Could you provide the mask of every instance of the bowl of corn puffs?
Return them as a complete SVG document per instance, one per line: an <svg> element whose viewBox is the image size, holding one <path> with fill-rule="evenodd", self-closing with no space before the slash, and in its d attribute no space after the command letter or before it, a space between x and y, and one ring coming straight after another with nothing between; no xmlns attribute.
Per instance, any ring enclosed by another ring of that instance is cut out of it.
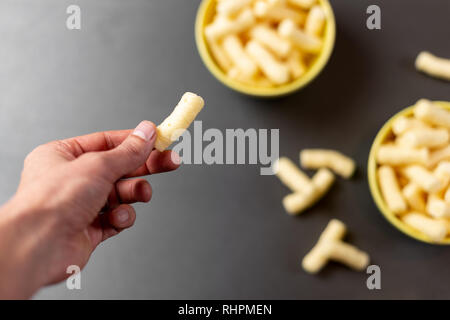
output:
<svg viewBox="0 0 450 320"><path fill-rule="evenodd" d="M379 132L375 139L370 152L368 164L368 173L369 185L372 196L378 208L390 223L407 235L415 239L432 244L450 245L450 102L421 99L416 104L401 111L388 120Z"/></svg>
<svg viewBox="0 0 450 320"><path fill-rule="evenodd" d="M203 0L197 14L195 31L197 47L201 58L209 71L223 84L236 91L249 95L261 97L274 97L286 95L299 90L311 82L323 69L327 63L334 47L336 29L334 15L328 0Z"/></svg>

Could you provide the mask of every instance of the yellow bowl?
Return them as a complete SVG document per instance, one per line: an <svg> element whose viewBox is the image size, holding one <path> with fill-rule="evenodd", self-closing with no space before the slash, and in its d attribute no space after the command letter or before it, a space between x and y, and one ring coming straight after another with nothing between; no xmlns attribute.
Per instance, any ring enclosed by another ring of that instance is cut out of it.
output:
<svg viewBox="0 0 450 320"><path fill-rule="evenodd" d="M304 87L317 77L328 61L333 49L335 41L336 28L334 15L331 6L327 0L318 0L324 10L327 20L324 32L324 45L319 55L315 57L306 73L298 79L284 85L273 87L261 87L244 84L228 77L215 62L209 51L207 43L204 34L205 26L211 22L215 14L216 4L217 0L203 0L200 6L197 14L195 30L196 42L199 53L204 63L210 72L222 83L232 89L245 94L261 97L276 97L286 95L294 92Z"/></svg>
<svg viewBox="0 0 450 320"><path fill-rule="evenodd" d="M450 236L448 236L440 242L433 241L428 237L426 235L402 222L387 206L383 198L378 184L376 155L380 146L392 133L392 124L399 116L410 116L413 112L413 105L401 111L388 120L379 132L376 137L370 151L368 163L368 173L369 185L372 196L377 206L386 219L395 227L402 232L411 237L420 241L432 244L450 245ZM450 109L450 102L436 101L435 103L446 109Z"/></svg>

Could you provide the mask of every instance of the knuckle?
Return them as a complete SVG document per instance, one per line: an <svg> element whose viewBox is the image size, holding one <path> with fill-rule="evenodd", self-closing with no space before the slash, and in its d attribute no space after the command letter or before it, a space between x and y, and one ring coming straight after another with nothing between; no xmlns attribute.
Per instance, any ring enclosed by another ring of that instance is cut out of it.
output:
<svg viewBox="0 0 450 320"><path fill-rule="evenodd" d="M24 160L24 164L26 165L34 161L35 156L43 152L47 151L52 142L46 144L40 145L34 148L31 152L27 154Z"/></svg>
<svg viewBox="0 0 450 320"><path fill-rule="evenodd" d="M140 161L142 158L142 147L137 142L133 141L134 142L127 143L127 144L123 146L127 155L129 156L132 161Z"/></svg>

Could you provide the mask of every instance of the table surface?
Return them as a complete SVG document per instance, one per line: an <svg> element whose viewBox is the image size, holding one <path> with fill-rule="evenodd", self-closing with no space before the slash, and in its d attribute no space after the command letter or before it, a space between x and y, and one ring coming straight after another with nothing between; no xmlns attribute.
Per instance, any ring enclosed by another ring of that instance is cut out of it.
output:
<svg viewBox="0 0 450 320"><path fill-rule="evenodd" d="M423 97L436 100L450 100L449 83L430 78L414 71L414 60L418 52L425 49L442 56L450 56L449 0L417 0L377 1L382 10L382 30L371 31L366 28L366 9L373 1L332 0L338 26L336 47L329 63L323 73L310 85L300 92L282 99L264 100L247 97L229 90L212 77L200 60L194 42L194 20L200 0L95 0L0 0L0 146L0 165L3 177L0 181L0 202L5 202L16 190L24 156L37 145L48 141L102 130L131 128L144 118L158 123L169 113L183 92L192 91L204 96L207 105L200 117L204 128L280 128L280 154L295 160L301 148L320 147L337 149L356 158L359 172L352 181L340 180L328 195L313 209L298 217L290 217L282 210L281 199L289 192L274 176L259 176L259 165L186 165L176 172L149 177L154 189L153 201L148 205L138 205L138 219L134 228L104 243L94 254L82 274L82 290L67 290L64 283L39 291L35 299L58 298L216 299L413 298L450 298L450 248L423 244L407 237L389 225L376 208L370 195L366 175L366 166L369 150L377 131L389 117ZM336 264L330 264L317 276L308 275L301 269L301 259L309 251L331 218L339 218L349 226L349 242L369 252L373 263L381 267L382 290L369 291L366 286L367 274L355 272ZM80 5L82 12L82 31L68 31L65 27L66 7L73 3Z"/></svg>

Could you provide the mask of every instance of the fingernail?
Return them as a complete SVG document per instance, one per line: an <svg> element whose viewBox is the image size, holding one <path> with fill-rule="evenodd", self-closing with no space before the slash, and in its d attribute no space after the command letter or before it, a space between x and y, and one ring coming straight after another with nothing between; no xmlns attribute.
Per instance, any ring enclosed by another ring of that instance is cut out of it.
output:
<svg viewBox="0 0 450 320"><path fill-rule="evenodd" d="M175 165L179 165L183 162L182 161L179 155L175 152L171 152L171 159L172 163L177 164Z"/></svg>
<svg viewBox="0 0 450 320"><path fill-rule="evenodd" d="M117 220L121 223L125 223L124 222L128 221L129 217L129 214L127 210L121 209L116 213Z"/></svg>
<svg viewBox="0 0 450 320"><path fill-rule="evenodd" d="M154 125L147 121L142 121L136 128L132 134L146 141L150 141L156 133Z"/></svg>

